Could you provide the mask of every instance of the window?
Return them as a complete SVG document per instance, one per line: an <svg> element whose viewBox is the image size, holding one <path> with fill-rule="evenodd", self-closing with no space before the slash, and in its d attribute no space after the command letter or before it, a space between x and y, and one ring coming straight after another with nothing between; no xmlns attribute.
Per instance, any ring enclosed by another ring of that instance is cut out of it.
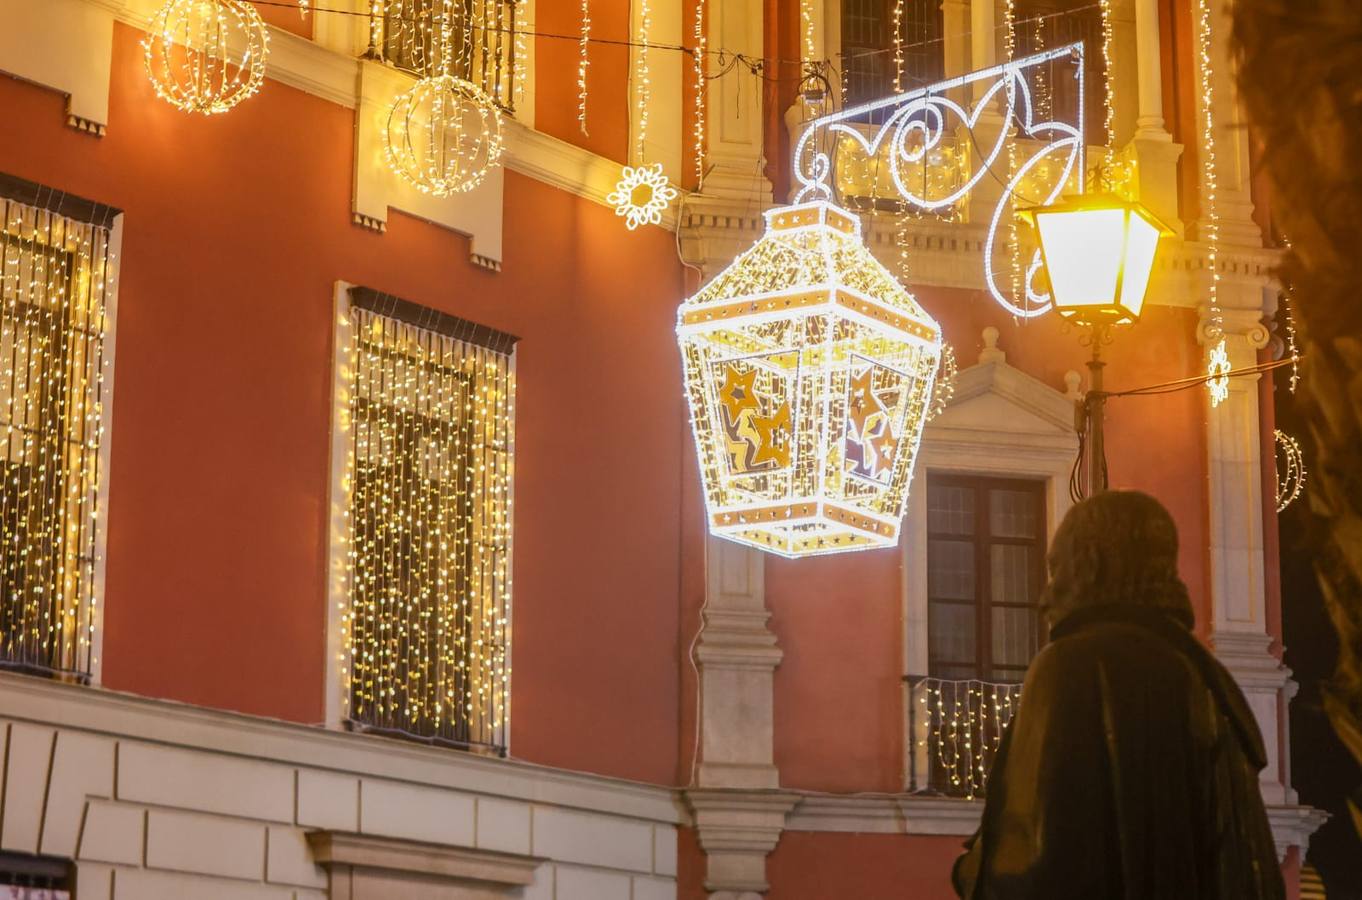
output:
<svg viewBox="0 0 1362 900"><path fill-rule="evenodd" d="M347 416L348 609L343 628L347 652L348 722L354 728L408 736L446 745L505 751L510 671L511 519L514 402L513 337L362 288L349 292L350 370Z"/></svg>
<svg viewBox="0 0 1362 900"><path fill-rule="evenodd" d="M1007 683L1020 682L1041 640L1042 626L1037 603L1044 576L1045 528L1043 482L932 474L927 479L928 640L930 676L942 679Z"/></svg>
<svg viewBox="0 0 1362 900"><path fill-rule="evenodd" d="M894 92L895 70L895 0L841 0L841 62L847 105L853 105L885 97ZM905 91L941 80L944 70L944 51L941 0L901 0L899 31L903 62L901 89Z"/></svg>
<svg viewBox="0 0 1362 900"><path fill-rule="evenodd" d="M397 67L423 76L445 72L475 83L507 111L513 111L516 47L515 37L517 0L462 0L451 5L437 0L381 0L382 13L372 30L375 51L386 61ZM447 14L452 35L452 60L440 59L439 28Z"/></svg>
<svg viewBox="0 0 1362 900"><path fill-rule="evenodd" d="M101 442L103 437L105 327L114 288L113 224L118 211L0 175L0 435L0 667L90 681L97 661L96 573Z"/></svg>
<svg viewBox="0 0 1362 900"><path fill-rule="evenodd" d="M1102 27L1100 6L1085 0L1016 0L1013 35L1015 56L1020 57L1077 42L1084 42L1084 80L1083 113L1086 133L1090 143L1102 143L1106 112L1105 81L1106 75L1102 51ZM1054 118L1069 122L1075 121L1079 99L1077 82L1070 74L1074 69L1066 62L1055 62L1032 80L1037 119L1042 121Z"/></svg>
<svg viewBox="0 0 1362 900"><path fill-rule="evenodd" d="M72 896L72 866L67 860L17 853L0 853L0 900L69 900Z"/></svg>

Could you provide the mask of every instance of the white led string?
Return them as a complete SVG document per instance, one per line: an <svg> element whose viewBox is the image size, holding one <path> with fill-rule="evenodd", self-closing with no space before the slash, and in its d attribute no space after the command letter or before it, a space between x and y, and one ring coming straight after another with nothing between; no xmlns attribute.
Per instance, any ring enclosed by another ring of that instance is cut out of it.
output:
<svg viewBox="0 0 1362 900"><path fill-rule="evenodd" d="M706 0L695 0L694 39L694 51L692 60L694 87L694 158L696 177L695 191L701 190L705 171L706 127L706 65L705 61L707 49L705 17L706 13Z"/></svg>
<svg viewBox="0 0 1362 900"><path fill-rule="evenodd" d="M592 25L589 6L591 0L581 0L580 19L580 33L578 53L577 81L578 87L578 115L579 129L584 136L588 135L587 118L588 91L589 45Z"/></svg>
<svg viewBox="0 0 1362 900"><path fill-rule="evenodd" d="M636 69L637 141L636 160L641 166L646 160L646 141L649 122L649 108L651 104L651 81L649 56L652 25L650 0L639 0L639 42Z"/></svg>
<svg viewBox="0 0 1362 900"><path fill-rule="evenodd" d="M893 93L898 93L902 91L904 64L902 25L904 0L895 0L892 16L894 59Z"/></svg>
<svg viewBox="0 0 1362 900"><path fill-rule="evenodd" d="M1202 218L1204 230L1201 236L1207 247L1206 258L1210 276L1208 295L1208 319L1205 334L1212 347L1207 361L1208 387L1213 409L1228 398L1230 364L1224 330L1223 314L1218 301L1218 286L1220 279L1218 259L1220 225L1216 201L1218 174L1213 106L1214 96L1211 45L1211 0L1198 0L1199 23L1197 35L1203 116L1202 153Z"/></svg>

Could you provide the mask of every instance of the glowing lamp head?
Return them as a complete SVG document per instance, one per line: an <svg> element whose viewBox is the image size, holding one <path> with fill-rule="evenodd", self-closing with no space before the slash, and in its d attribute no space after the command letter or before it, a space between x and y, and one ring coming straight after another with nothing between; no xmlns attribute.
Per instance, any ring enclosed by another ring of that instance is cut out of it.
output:
<svg viewBox="0 0 1362 900"><path fill-rule="evenodd" d="M1056 311L1062 315L1085 324L1119 324L1137 321L1141 313L1160 236L1173 233L1140 205L1109 195L1081 196L1061 204L1029 210L1022 214L1035 225Z"/></svg>
<svg viewBox="0 0 1362 900"><path fill-rule="evenodd" d="M939 326L862 244L859 219L836 207L817 202L769 210L765 235L679 308L677 329L711 533L781 555L795 557L895 546L942 349Z"/></svg>

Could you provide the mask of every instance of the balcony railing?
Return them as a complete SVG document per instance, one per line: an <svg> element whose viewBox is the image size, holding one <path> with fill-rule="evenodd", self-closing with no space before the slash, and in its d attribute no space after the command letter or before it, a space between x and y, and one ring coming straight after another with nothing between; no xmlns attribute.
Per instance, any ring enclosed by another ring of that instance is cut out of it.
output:
<svg viewBox="0 0 1362 900"><path fill-rule="evenodd" d="M1021 685L1016 683L995 683L978 680L953 680L911 675L907 680L909 689L910 791L973 799L984 794L988 774L1004 732L1018 705Z"/></svg>

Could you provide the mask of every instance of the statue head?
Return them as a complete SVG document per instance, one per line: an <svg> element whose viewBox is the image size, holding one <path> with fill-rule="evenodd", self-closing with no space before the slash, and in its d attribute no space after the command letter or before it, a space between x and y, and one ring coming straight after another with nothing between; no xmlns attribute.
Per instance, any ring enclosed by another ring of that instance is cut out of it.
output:
<svg viewBox="0 0 1362 900"><path fill-rule="evenodd" d="M1166 508L1151 496L1138 491L1106 491L1072 506L1056 531L1048 556L1049 580L1042 594L1041 605L1052 626L1079 608L1103 605L1142 606L1164 610L1190 629L1194 618L1186 587L1177 572L1178 537L1175 523Z"/></svg>

